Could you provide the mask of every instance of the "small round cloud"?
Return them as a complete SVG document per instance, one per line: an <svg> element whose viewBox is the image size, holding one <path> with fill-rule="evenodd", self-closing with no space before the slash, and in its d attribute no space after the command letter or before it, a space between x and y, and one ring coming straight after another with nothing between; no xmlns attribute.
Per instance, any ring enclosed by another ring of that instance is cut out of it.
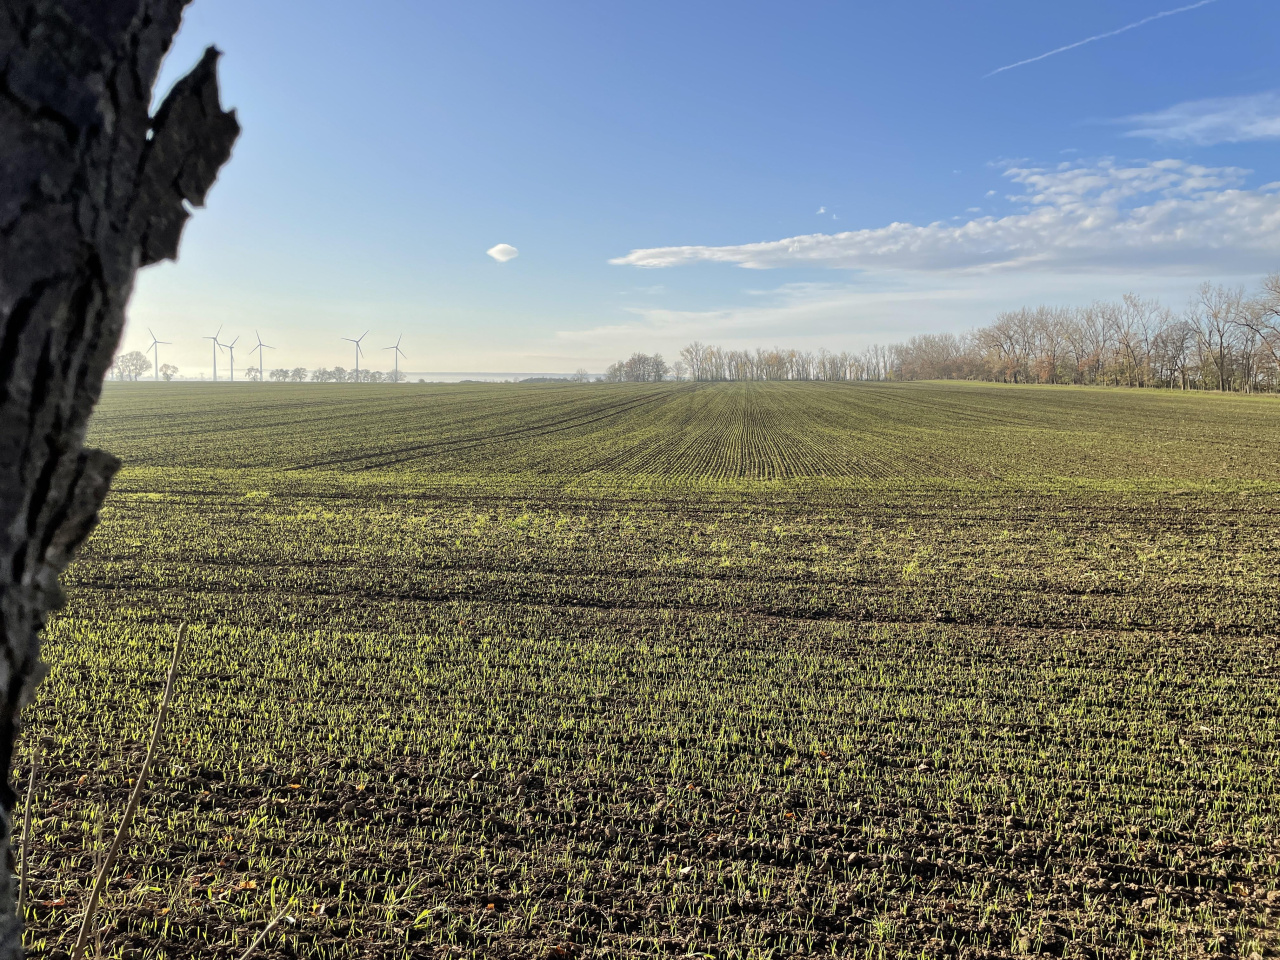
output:
<svg viewBox="0 0 1280 960"><path fill-rule="evenodd" d="M517 257L519 252L516 247L505 243L501 243L494 246L486 251L487 255L499 262L504 263Z"/></svg>

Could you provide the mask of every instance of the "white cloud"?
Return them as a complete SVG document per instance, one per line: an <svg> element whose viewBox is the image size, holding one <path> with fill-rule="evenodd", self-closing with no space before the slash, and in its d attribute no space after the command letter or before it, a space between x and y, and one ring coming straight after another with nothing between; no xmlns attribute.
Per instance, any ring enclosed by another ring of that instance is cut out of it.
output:
<svg viewBox="0 0 1280 960"><path fill-rule="evenodd" d="M845 284L793 283L770 289L745 289L748 304L697 310L653 306L628 308L626 321L584 329L558 331L557 339L564 342L622 349L629 344L642 342L673 351L692 338L712 339L727 346L763 343L781 339L794 344L810 340L828 345L850 339L849 317L858 317L858 335L892 336L907 318L928 317L931 324L937 324L939 309L950 310L972 301L975 291L954 287L870 290Z"/></svg>
<svg viewBox="0 0 1280 960"><path fill-rule="evenodd" d="M1143 161L1125 165L1106 159L1089 164L1066 162L1050 167L1009 166L1003 174L1022 189L1008 199L1022 205L1021 211L1003 217L985 216L954 224L939 221L922 226L895 222L883 227L728 246L674 246L634 250L610 263L649 267L666 267L698 262L722 262L755 269L813 266L873 271L982 272L1019 269L1047 273L1143 271L1161 273L1212 273L1226 268L1240 273L1273 269L1280 261L1280 193L1271 186L1248 190L1244 185L1249 171L1234 167L1207 167L1176 160Z"/></svg>
<svg viewBox="0 0 1280 960"><path fill-rule="evenodd" d="M500 263L504 263L517 257L520 254L516 247L505 243L499 243L486 251L487 255Z"/></svg>
<svg viewBox="0 0 1280 960"><path fill-rule="evenodd" d="M827 212L825 206L820 206L816 212L818 215L823 214Z"/></svg>
<svg viewBox="0 0 1280 960"><path fill-rule="evenodd" d="M631 307L620 322L557 332L556 339L568 353L588 354L605 364L636 349L661 351L669 358L694 338L729 348L782 345L808 349L856 349L870 343L900 341L918 333L965 330L988 322L1001 311L1035 303L1084 304L1096 298L1117 299L1128 290L1155 297L1176 308L1186 301L1202 278L1111 274L1060 275L1026 273L993 278L983 275L912 276L886 274L872 283L789 283L770 289L742 290L743 301L694 310L660 305ZM1256 277L1218 276L1219 281L1253 283Z"/></svg>
<svg viewBox="0 0 1280 960"><path fill-rule="evenodd" d="M1224 143L1280 139L1280 90L1243 96L1202 99L1180 103L1161 111L1124 117L1117 122L1134 126L1124 136L1146 138L1167 142L1186 142L1202 146Z"/></svg>

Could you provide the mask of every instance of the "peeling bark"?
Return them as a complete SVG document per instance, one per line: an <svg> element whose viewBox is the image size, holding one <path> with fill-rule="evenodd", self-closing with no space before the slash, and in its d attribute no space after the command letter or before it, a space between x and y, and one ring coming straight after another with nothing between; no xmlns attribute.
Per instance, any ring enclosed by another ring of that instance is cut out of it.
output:
<svg viewBox="0 0 1280 960"><path fill-rule="evenodd" d="M45 670L39 661L39 631L62 600L58 577L93 527L119 461L105 452L84 448L85 428L120 337L126 305L138 267L175 256L189 205L200 206L240 131L234 115L221 110L216 77L217 51L211 47L151 117L149 107L158 69L179 25L185 0L0 0L0 698L0 864L10 860L11 812L16 798L9 779L20 714ZM0 869L0 960L22 956L20 919L15 916L15 889L10 870Z"/></svg>

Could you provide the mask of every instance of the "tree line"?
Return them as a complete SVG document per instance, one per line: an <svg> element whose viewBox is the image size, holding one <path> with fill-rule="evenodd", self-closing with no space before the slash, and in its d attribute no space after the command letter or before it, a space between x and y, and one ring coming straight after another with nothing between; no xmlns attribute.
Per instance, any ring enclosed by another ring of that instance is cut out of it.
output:
<svg viewBox="0 0 1280 960"><path fill-rule="evenodd" d="M694 342L682 349L679 358L668 367L661 355L636 354L611 366L599 380L610 382L649 382L671 378L698 381L735 380L861 380L865 381L959 379L1020 383L1081 384L1252 392L1280 390L1280 274L1272 274L1257 293L1204 283L1181 313L1135 294L1074 308L1042 306L1003 312L990 325L967 332L917 335L903 343L875 344L857 352L805 351L784 348L737 350Z"/></svg>
<svg viewBox="0 0 1280 960"><path fill-rule="evenodd" d="M342 367L309 369L305 367L277 368L266 371L267 379L274 382L338 382L389 383L404 382L408 379L404 373L388 372L373 370L348 371ZM107 372L107 378L118 381L138 381L152 370L153 363L143 352L135 350L118 355ZM257 366L248 366L237 371L238 378L247 382L259 382L262 378L262 372ZM177 366L165 362L158 370L159 379L171 382L180 371Z"/></svg>

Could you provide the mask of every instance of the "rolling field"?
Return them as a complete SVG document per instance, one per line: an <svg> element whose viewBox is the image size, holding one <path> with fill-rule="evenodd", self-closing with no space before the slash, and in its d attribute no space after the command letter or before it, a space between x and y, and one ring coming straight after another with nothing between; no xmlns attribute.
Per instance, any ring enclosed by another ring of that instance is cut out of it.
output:
<svg viewBox="0 0 1280 960"><path fill-rule="evenodd" d="M69 604L50 624L45 655L52 669L27 717L30 737L53 738L35 792L29 942L38 957L68 950L98 850L109 841L145 746L177 624L190 623L189 651L162 753L105 905L107 956L236 957L285 903L291 917L260 951L267 957L1008 957L1264 957L1280 955L1280 409L1277 399L978 384L804 384L282 386L109 385L89 438L125 460L100 526L67 576Z"/></svg>

